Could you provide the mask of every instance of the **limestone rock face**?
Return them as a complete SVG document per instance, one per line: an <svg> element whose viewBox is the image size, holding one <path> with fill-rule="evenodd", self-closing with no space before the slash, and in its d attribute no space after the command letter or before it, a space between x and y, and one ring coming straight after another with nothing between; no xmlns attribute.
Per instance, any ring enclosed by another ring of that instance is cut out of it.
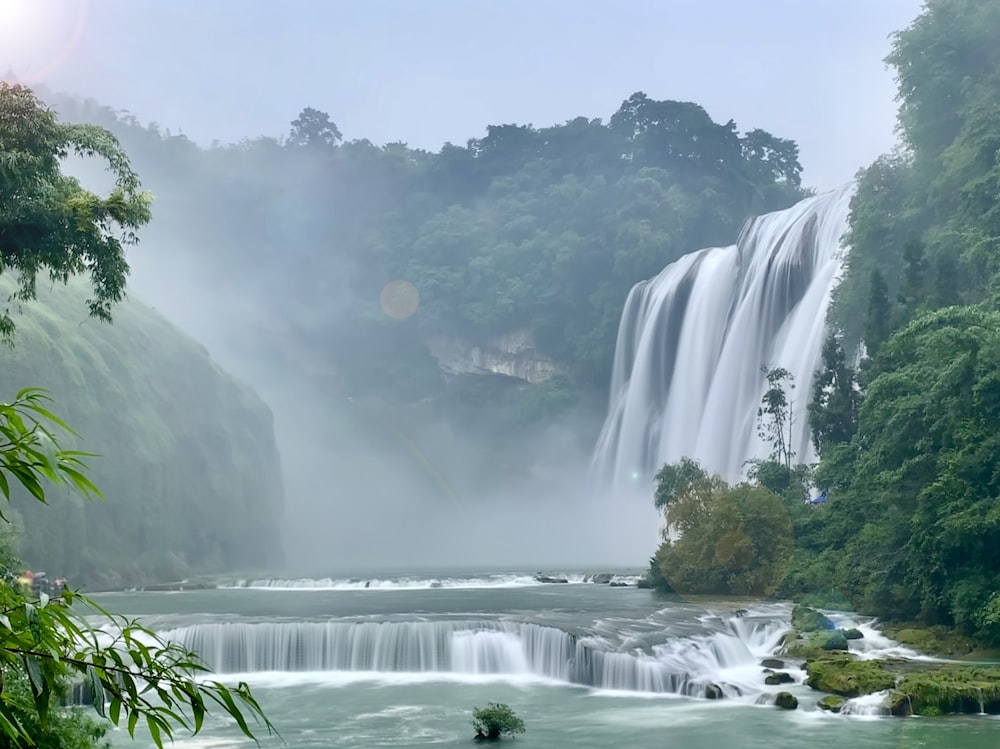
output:
<svg viewBox="0 0 1000 749"><path fill-rule="evenodd" d="M560 365L537 349L533 334L528 330L516 330L477 343L455 336L433 335L427 341L428 350L437 361L440 369L447 375L496 374L516 378L532 384L541 384L562 373Z"/></svg>

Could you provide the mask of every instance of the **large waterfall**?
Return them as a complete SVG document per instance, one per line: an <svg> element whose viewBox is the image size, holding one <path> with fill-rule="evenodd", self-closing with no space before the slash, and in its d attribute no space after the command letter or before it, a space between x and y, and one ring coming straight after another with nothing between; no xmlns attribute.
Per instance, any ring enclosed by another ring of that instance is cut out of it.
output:
<svg viewBox="0 0 1000 749"><path fill-rule="evenodd" d="M791 447L800 461L813 458L806 413L813 375L820 364L826 312L843 263L841 240L846 230L853 186L804 200L787 210L758 217L746 223L735 246L702 250L687 255L665 268L656 278L635 285L627 300L619 326L608 415L594 454L594 467L605 486L649 488L649 479L662 464L689 457L731 481L741 476L747 459L767 457L771 450L757 434L757 411L767 385L762 367L783 367L794 375L795 389L789 393L794 417Z"/></svg>
<svg viewBox="0 0 1000 749"><path fill-rule="evenodd" d="M724 617L717 631L698 636L674 638L663 643L644 645L635 641L624 647L598 635L572 634L555 627L526 622L495 620L353 621L304 622L286 621L201 623L164 632L163 636L198 652L213 670L224 675L268 672L351 673L366 679L422 674L431 679L486 677L505 679L535 679L602 689L703 696L707 685L716 682L729 696L760 689L759 658L775 650L788 624L783 618Z"/></svg>

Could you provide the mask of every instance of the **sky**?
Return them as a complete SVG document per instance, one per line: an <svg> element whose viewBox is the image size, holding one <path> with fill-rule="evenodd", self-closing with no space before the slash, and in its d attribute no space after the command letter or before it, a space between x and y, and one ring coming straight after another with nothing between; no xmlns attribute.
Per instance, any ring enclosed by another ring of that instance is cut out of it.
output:
<svg viewBox="0 0 1000 749"><path fill-rule="evenodd" d="M733 118L742 131L758 127L799 142L806 184L822 189L836 188L894 144L895 86L882 61L890 49L889 34L904 27L920 12L921 0L277 0L0 0L0 73L11 70L23 81L89 97L204 143L286 133L290 122L306 105L328 112L347 139L366 138L376 143L399 141L430 150L483 135L488 124L516 123L548 126L579 116L608 118L631 93L642 90L652 98L697 101L719 122Z"/></svg>

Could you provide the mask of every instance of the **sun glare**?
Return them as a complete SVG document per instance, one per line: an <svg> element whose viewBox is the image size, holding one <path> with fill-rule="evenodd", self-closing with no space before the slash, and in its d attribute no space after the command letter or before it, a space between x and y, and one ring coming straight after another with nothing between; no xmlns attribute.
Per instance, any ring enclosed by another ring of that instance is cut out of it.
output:
<svg viewBox="0 0 1000 749"><path fill-rule="evenodd" d="M13 31L29 17L29 11L32 0L0 0L0 32Z"/></svg>
<svg viewBox="0 0 1000 749"><path fill-rule="evenodd" d="M64 62L76 47L82 35L86 21L88 0L73 0L60 5L44 3L37 0L0 0L0 73L9 72L22 82L33 83L43 80Z"/></svg>

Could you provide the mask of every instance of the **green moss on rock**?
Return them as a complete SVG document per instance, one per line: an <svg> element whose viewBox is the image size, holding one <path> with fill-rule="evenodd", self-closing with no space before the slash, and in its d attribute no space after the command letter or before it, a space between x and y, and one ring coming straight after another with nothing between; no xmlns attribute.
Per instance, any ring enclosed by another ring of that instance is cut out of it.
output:
<svg viewBox="0 0 1000 749"><path fill-rule="evenodd" d="M831 630L835 628L833 622L827 617L814 609L803 606L794 606L792 613L792 626L800 632L811 632L827 630Z"/></svg>
<svg viewBox="0 0 1000 749"><path fill-rule="evenodd" d="M825 696L818 701L818 707L823 710L835 713L839 713L846 700L847 699L839 695L830 694Z"/></svg>
<svg viewBox="0 0 1000 749"><path fill-rule="evenodd" d="M955 657L960 657L968 655L977 649L978 643L972 638L947 627L942 626L922 627L910 625L903 627L889 626L885 631L886 635L906 646L922 653Z"/></svg>
<svg viewBox="0 0 1000 749"><path fill-rule="evenodd" d="M798 706L798 700L795 696L788 692L779 692L775 698L775 705L779 708L787 710L795 710Z"/></svg>
<svg viewBox="0 0 1000 749"><path fill-rule="evenodd" d="M885 662L859 660L848 654L829 654L823 657L808 661L804 666L807 673L806 684L814 689L850 698L861 696L893 688L897 679L896 675L885 669Z"/></svg>
<svg viewBox="0 0 1000 749"><path fill-rule="evenodd" d="M945 666L937 669L904 674L891 703L898 704L901 711L904 701L913 714L929 716L958 713L981 713L1000 714L1000 668L978 668Z"/></svg>

